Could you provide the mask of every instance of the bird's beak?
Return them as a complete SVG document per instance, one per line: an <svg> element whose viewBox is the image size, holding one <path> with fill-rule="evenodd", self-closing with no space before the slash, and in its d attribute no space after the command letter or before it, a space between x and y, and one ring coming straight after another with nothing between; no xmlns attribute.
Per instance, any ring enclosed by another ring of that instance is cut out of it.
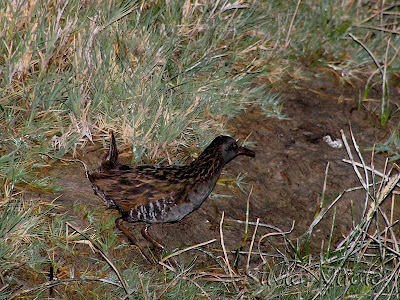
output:
<svg viewBox="0 0 400 300"><path fill-rule="evenodd" d="M238 150L238 154L240 155L244 155L252 157L255 157L255 153L252 151L248 149L243 147L239 147Z"/></svg>

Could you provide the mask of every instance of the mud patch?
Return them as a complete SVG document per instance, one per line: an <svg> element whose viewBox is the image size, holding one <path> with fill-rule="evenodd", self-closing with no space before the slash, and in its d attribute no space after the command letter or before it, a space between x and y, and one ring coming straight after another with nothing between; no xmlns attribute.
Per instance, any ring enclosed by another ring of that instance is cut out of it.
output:
<svg viewBox="0 0 400 300"><path fill-rule="evenodd" d="M327 181L326 199L332 198L346 188L361 186L351 166L341 161L348 156L344 148L332 148L323 138L329 135L333 141L339 138L341 128L350 139L350 126L368 164L372 154L366 148L372 147L375 142L386 140L389 131L381 126L378 119L362 109L358 109L358 100L359 90L351 87L338 89L329 76L305 84L303 88L291 89L286 93L285 112L288 120L280 120L268 118L260 111L254 108L237 117L229 123L228 128L235 138L243 139L251 132L250 141L254 142L255 159L241 157L228 164L221 178L235 178L241 173L247 173L245 180L248 192L253 187L250 199L250 221L260 218L260 222L273 225L285 231L291 229L294 220L295 226L289 238L295 239L305 232L313 220L321 197L327 163L330 163ZM150 230L152 235L171 249L185 245L192 245L220 237L219 226L222 212L225 212L224 237L227 249L234 250L239 247L244 236L244 226L232 220L245 220L247 193L240 191L237 187L217 185L211 198L206 200L202 207L178 223L153 225ZM59 164L51 172L56 178L56 182L64 189L58 202L68 209L77 201L96 206L104 206L93 193L90 183L86 180L82 166L78 164L66 166ZM346 194L338 203L333 239L334 243L349 232L353 225L359 221L365 194L361 191ZM330 234L332 217L330 212L315 229L311 241L311 250L319 251L322 240L327 240ZM105 149L85 154L82 159L89 162L91 168L97 168ZM375 155L374 162L376 169L383 170L385 156ZM128 224L129 229L140 238L141 224ZM219 251L220 244L211 244L207 249ZM118 216L117 212L104 209L104 214L112 214ZM87 221L77 219L83 227ZM121 235L121 243L127 243L126 239ZM132 255L140 256L137 251L132 251ZM260 234L268 231L260 228ZM352 99L339 101L333 99ZM332 95L331 99L323 95Z"/></svg>

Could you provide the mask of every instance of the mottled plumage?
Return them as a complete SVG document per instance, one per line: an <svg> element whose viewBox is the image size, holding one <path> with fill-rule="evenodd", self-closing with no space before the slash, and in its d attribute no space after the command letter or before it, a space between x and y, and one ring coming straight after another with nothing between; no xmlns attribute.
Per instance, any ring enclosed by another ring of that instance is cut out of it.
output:
<svg viewBox="0 0 400 300"><path fill-rule="evenodd" d="M105 203L108 207L118 209L122 215L122 220L130 222L144 222L148 224L171 222L178 221L198 208L212 191L220 175L224 165L239 155L255 156L254 152L238 145L235 140L227 136L219 136L204 150L196 160L189 164L181 166L171 165L143 165L135 166L121 165L118 161L118 153L115 139L112 133L110 149L107 156L96 172L87 175L95 192ZM154 243L154 239L149 236L146 229L143 233L144 237ZM117 220L117 226L126 234L125 229L120 228L122 223ZM133 237L127 237L136 244L137 240Z"/></svg>

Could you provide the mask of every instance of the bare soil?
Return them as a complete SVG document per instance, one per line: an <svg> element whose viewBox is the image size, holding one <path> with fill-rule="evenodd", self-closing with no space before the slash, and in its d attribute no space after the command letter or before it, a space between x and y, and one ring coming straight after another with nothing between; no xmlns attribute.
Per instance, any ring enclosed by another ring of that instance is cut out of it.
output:
<svg viewBox="0 0 400 300"><path fill-rule="evenodd" d="M360 88L338 85L330 74L326 74L307 82L302 82L303 87L288 88L283 95L286 99L284 109L287 119L267 118L259 108L252 108L230 121L228 127L233 136L242 140L251 133L249 140L254 143L253 149L256 153L256 158L241 157L228 164L221 178L234 178L241 173L248 173L245 179L247 194L233 185L217 185L214 191L214 196L206 200L202 207L178 223L154 225L150 230L153 236L164 243L169 250L184 245L193 245L215 238L219 241L206 247L211 250L221 251L219 227L222 212L225 212L224 233L225 246L229 250L234 250L239 247L244 236L244 224L238 224L231 220L245 220L246 212L246 203L251 187L249 219L254 222L258 217L262 223L274 225L285 231L290 230L294 221L294 228L289 237L294 240L305 232L313 220L322 194L326 165L330 164L327 180L326 199L332 198L346 188L361 186L350 164L342 162L342 158L348 158L344 148L332 148L322 138L328 135L334 140L340 137L340 130L343 129L350 142L350 126L367 163L371 160L371 151L365 150L378 141L384 141L389 135L388 129L381 126L379 120L370 112L358 107ZM56 201L65 207L79 226L86 227L88 222L75 214L72 209L73 203L78 202L96 206L103 206L100 200L95 196L80 164L64 164L58 163L51 172L56 178L56 183L62 187L61 197ZM353 227L353 222L358 223L364 198L364 192L347 193L338 203L333 240L334 244ZM311 241L311 249L315 252L320 250L322 240L328 241L331 228L332 215L330 212L314 230ZM106 148L83 154L82 159L89 162L91 168L95 168L99 164ZM374 162L376 169L383 171L385 159L384 155L375 155ZM141 224L128 224L131 231L140 238ZM133 247L127 255L141 259L140 253ZM118 212L104 209L104 214L112 214L118 217ZM128 243L125 237L121 234L118 243ZM260 234L272 231L265 229L260 229ZM277 239L276 244L282 243L283 239ZM374 92L379 100L379 91ZM251 225L250 234L255 229ZM244 249L248 248L249 238ZM398 215L399 207L395 209Z"/></svg>

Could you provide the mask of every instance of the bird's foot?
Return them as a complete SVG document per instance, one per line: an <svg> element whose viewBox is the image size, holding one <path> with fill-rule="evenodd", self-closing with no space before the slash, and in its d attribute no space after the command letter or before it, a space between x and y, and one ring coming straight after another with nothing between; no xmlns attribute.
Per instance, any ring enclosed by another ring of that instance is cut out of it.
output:
<svg viewBox="0 0 400 300"><path fill-rule="evenodd" d="M130 243L138 247L143 257L151 264L158 264L158 258L157 261L154 254L150 255L147 253L141 244L137 239L137 238L130 233L126 227L122 224L123 220L122 218L119 218L115 220L116 226L128 239Z"/></svg>
<svg viewBox="0 0 400 300"><path fill-rule="evenodd" d="M146 226L142 228L141 232L143 237L148 241L157 249L161 251L163 251L165 250L165 246L158 241L152 237L148 231L150 225L146 225Z"/></svg>

